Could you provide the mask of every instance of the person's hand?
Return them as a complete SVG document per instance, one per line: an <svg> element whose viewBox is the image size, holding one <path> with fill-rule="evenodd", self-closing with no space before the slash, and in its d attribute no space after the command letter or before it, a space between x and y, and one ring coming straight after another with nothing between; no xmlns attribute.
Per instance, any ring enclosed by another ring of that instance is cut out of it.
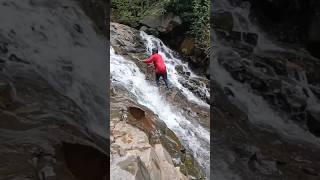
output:
<svg viewBox="0 0 320 180"><path fill-rule="evenodd" d="M133 57L136 61L140 61L141 62L145 60L142 60L137 57Z"/></svg>

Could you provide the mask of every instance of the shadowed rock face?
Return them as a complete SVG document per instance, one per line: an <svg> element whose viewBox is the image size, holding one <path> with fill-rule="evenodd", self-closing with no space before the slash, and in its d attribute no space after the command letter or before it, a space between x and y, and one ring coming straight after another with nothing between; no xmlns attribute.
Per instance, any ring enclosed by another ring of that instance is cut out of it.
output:
<svg viewBox="0 0 320 180"><path fill-rule="evenodd" d="M213 119L214 133L215 137L212 150L213 178L222 179L319 179L320 158L317 152L320 148L319 139L319 95L318 91L320 80L318 71L320 63L313 51L308 50L308 35L310 29L308 20L309 15L314 17L313 10L317 10L316 2L308 1L249 1L250 3L240 0L218 0L213 6L213 17L218 19L212 22L213 32L212 42L216 44L211 67L212 109L211 115ZM301 46L308 51L300 50ZM309 6L313 3L314 7Z"/></svg>
<svg viewBox="0 0 320 180"><path fill-rule="evenodd" d="M320 43L319 45L320 36L318 32L320 31L320 19L318 13L320 9L320 5L319 1L313 0L306 0L308 1L300 0L293 1L285 0L268 1L266 0L259 1L250 0L251 6L250 10L251 10L250 18L255 19L264 30L269 33L273 36L278 40L284 42L296 44L300 44L308 49L313 56L320 57L319 53Z"/></svg>
<svg viewBox="0 0 320 180"><path fill-rule="evenodd" d="M138 108L134 107L129 107L129 111L131 115L132 114L134 118L135 118L139 120L145 118L145 114L144 111Z"/></svg>
<svg viewBox="0 0 320 180"><path fill-rule="evenodd" d="M107 156L102 152L96 149L89 146L85 146L80 144L74 144L64 143L61 150L64 154L64 158L67 166L75 177L80 180L106 180L110 173L109 168L107 165L108 161L107 160Z"/></svg>
<svg viewBox="0 0 320 180"><path fill-rule="evenodd" d="M88 161L92 167L100 167L105 169L88 170L85 179L104 179L107 170L105 166L101 166L101 162L107 159L107 150L106 123L107 116L106 111L106 72L104 66L106 55L105 44L106 38L97 32L94 27L95 21L91 20L76 1L68 0L33 0L27 1L5 0L0 2L0 110L0 154L1 162L0 179L11 179L15 178L22 179L76 179L82 175L76 164ZM82 156L86 152L91 152L91 161ZM60 151L64 151L70 159L66 161ZM62 146L63 142L70 145Z"/></svg>
<svg viewBox="0 0 320 180"><path fill-rule="evenodd" d="M110 17L108 13L109 13L110 9L109 10L111 0L75 0L78 1L81 6L81 7L86 14L91 18L94 23L96 30L100 33L104 35L109 39L109 26L107 26L108 22L110 22Z"/></svg>

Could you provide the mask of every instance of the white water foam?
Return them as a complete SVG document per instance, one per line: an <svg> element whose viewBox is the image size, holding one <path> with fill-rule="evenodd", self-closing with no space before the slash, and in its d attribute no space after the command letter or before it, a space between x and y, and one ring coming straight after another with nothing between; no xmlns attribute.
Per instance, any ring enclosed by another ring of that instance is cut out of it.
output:
<svg viewBox="0 0 320 180"><path fill-rule="evenodd" d="M248 115L249 120L254 124L264 128L267 130L276 130L284 139L293 140L299 140L301 141L319 145L319 139L297 125L282 117L278 113L271 109L265 100L260 96L256 95L251 92L249 87L233 79L229 73L219 64L216 58L213 62L213 71L212 71L216 81L223 87L228 87L234 93L234 97L232 98L232 102L244 112Z"/></svg>
<svg viewBox="0 0 320 180"><path fill-rule="evenodd" d="M31 65L26 65L20 64L20 66L32 67L36 71L56 90L74 101L84 112L86 122L83 122L85 126L102 136L107 137L106 133L107 119L106 107L107 103L106 98L106 89L105 82L107 82L106 71L107 63L106 58L108 54L105 48L105 43L106 38L97 34L91 25L91 21L81 9L77 3L70 1L61 1L54 2L47 0L30 2L26 1L13 0L8 2L7 6L1 5L0 10L1 34L7 35L11 42L8 48L11 53L29 62ZM75 22L82 27L83 34L77 33L74 29ZM69 6L72 11L62 8L64 6ZM9 34L14 31L14 35Z"/></svg>
<svg viewBox="0 0 320 180"><path fill-rule="evenodd" d="M135 96L139 104L146 106L156 114L158 115L161 120L163 120L170 129L175 132L187 149L191 150L195 158L199 163L204 170L206 178L210 179L210 155L209 151L210 147L210 135L208 131L199 125L192 124L187 118L182 115L181 109L171 106L160 94L157 87L152 85L145 79L145 75L141 72L138 66L132 61L128 60L121 56L116 54L115 53L112 47L110 47L110 61L111 83L119 83L124 86L127 90Z"/></svg>
<svg viewBox="0 0 320 180"><path fill-rule="evenodd" d="M189 90L182 85L179 81L179 79L184 79L184 77L179 74L175 68L177 65L181 66L188 72L190 72L190 77L194 77L199 78L199 76L198 76L191 71L187 63L184 63L179 59L173 56L174 52L169 48L159 39L151 35L146 34L146 33L142 31L140 33L141 37L145 40L148 54L151 54L152 49L156 47L158 48L159 52L159 54L163 57L166 64L167 69L168 73L168 76L170 83L179 89L183 91L181 92L186 96L188 100L196 103L202 106L209 108L209 105L205 102L196 96ZM209 99L210 98L210 94L208 90L204 87L203 86L203 91L206 95Z"/></svg>

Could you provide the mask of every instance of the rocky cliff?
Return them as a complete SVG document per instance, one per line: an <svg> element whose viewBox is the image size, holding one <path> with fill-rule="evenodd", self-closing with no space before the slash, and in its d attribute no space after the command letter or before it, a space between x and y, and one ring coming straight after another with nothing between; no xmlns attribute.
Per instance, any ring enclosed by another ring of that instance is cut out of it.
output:
<svg viewBox="0 0 320 180"><path fill-rule="evenodd" d="M8 0L1 0L0 5L0 107L0 139L0 179L88 179L105 179L108 175L107 162L107 132L106 128L108 122L106 110L107 106L106 95L107 90L105 86L106 81L107 53L105 45L107 38L95 27L101 27L102 20L89 18L95 8L90 6L83 7L83 1L61 0L32 0L28 1ZM108 9L103 3L99 11L94 11L101 14L101 9ZM93 5L99 1L87 1L88 4Z"/></svg>
<svg viewBox="0 0 320 180"><path fill-rule="evenodd" d="M208 134L207 131L209 127L209 113L208 104L206 104L210 97L208 93L208 81L204 78L193 75L187 65L174 58L179 56L167 48L159 39L122 24L115 23L111 23L110 29L111 35L111 95L111 167L114 178L141 179L190 179L209 178L207 174L209 170L208 162L209 158ZM170 90L155 87L153 68L139 61L145 58L149 55L148 51L153 45L158 46L166 62L171 86Z"/></svg>
<svg viewBox="0 0 320 180"><path fill-rule="evenodd" d="M315 33L318 27L315 13L318 9L317 3L312 1L249 1L217 0L212 6L212 41L215 47L211 65L212 111L215 138L214 143L212 162L213 169L212 176L220 179L319 179L320 157L318 153L320 145L319 140L319 74L317 70L320 64L314 50L315 46L309 47L311 40L316 44L318 33Z"/></svg>

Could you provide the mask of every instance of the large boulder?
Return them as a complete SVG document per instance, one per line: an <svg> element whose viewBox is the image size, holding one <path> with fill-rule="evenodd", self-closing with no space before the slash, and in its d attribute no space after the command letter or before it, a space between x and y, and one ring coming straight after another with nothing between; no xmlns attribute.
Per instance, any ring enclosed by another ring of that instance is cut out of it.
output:
<svg viewBox="0 0 320 180"><path fill-rule="evenodd" d="M182 23L182 19L178 16L177 16L172 13L168 13L163 15L150 16L146 16L139 22L143 25L147 26L147 27L155 29L160 32L165 33L171 32L175 27L181 25Z"/></svg>
<svg viewBox="0 0 320 180"><path fill-rule="evenodd" d="M110 27L110 33L111 37L110 42L117 53L122 54L137 53L141 53L145 51L145 48L143 42L140 37L139 31L135 29L128 26L117 23L111 22Z"/></svg>
<svg viewBox="0 0 320 180"><path fill-rule="evenodd" d="M111 173L120 179L125 178L140 180L141 179L157 179L161 180L170 179L174 179L178 180L187 179L174 165L172 162L172 158L162 145L157 143L153 145L149 141L150 133L145 133L144 131L148 132L148 129L143 129L147 126L138 126L136 127L129 124L125 120L121 120L116 118L112 118L111 121L111 129L112 127L111 136L112 141L111 146L111 169L116 169ZM132 175L125 175L125 173L121 173L122 169L128 172ZM115 166L121 167L120 169L116 167ZM130 118L128 116L128 121ZM142 121L146 119L141 119Z"/></svg>

